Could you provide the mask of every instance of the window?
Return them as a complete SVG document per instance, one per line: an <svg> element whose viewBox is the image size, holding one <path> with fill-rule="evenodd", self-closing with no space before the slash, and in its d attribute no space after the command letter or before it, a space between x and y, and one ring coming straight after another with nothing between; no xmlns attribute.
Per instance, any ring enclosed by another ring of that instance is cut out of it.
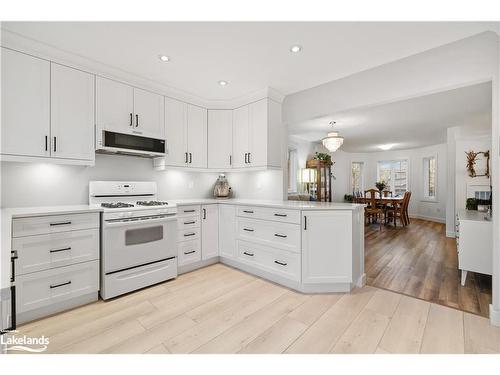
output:
<svg viewBox="0 0 500 375"><path fill-rule="evenodd" d="M297 192L297 171L298 167L297 162L297 150L295 149L289 149L288 152L288 191L289 193L293 193Z"/></svg>
<svg viewBox="0 0 500 375"><path fill-rule="evenodd" d="M437 196L437 184L436 177L437 179L437 174L436 168L437 170L436 156L426 157L423 160L423 193L424 199L435 200Z"/></svg>
<svg viewBox="0 0 500 375"><path fill-rule="evenodd" d="M364 189L363 168L363 162L352 162L351 165L351 186L353 194L356 192L362 192Z"/></svg>
<svg viewBox="0 0 500 375"><path fill-rule="evenodd" d="M379 161L377 165L377 181L385 181L388 190L392 191L394 196L402 196L408 189L408 160L404 159L405 160Z"/></svg>

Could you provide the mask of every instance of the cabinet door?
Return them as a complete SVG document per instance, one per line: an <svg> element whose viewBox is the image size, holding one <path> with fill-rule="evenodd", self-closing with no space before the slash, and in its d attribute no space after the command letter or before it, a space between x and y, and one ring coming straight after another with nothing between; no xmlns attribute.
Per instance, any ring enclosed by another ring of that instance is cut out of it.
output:
<svg viewBox="0 0 500 375"><path fill-rule="evenodd" d="M219 209L217 204L210 205L202 205L202 258L203 260L219 256L219 241L218 237L219 231L219 219L218 215L219 213Z"/></svg>
<svg viewBox="0 0 500 375"><path fill-rule="evenodd" d="M50 118L50 62L3 48L2 47L1 76L1 88L2 92L1 99L1 154L33 156L37 157L49 156Z"/></svg>
<svg viewBox="0 0 500 375"><path fill-rule="evenodd" d="M348 283L352 282L352 220L350 211L335 211L304 211L302 217L302 282L314 284L343 282Z"/></svg>
<svg viewBox="0 0 500 375"><path fill-rule="evenodd" d="M223 204L219 204L219 255L223 257L230 258L234 258L236 255L236 242L235 238L236 234L236 206Z"/></svg>
<svg viewBox="0 0 500 375"><path fill-rule="evenodd" d="M177 100L169 98L165 98L165 125L166 147L166 155L165 157L166 165L173 166L187 166L187 126L186 122L187 112L187 104Z"/></svg>
<svg viewBox="0 0 500 375"><path fill-rule="evenodd" d="M267 140L268 134L268 106L267 99L263 99L249 105L249 159L248 159L250 166L268 166L267 155L267 150L268 144ZM282 148L279 144L274 146Z"/></svg>
<svg viewBox="0 0 500 375"><path fill-rule="evenodd" d="M100 77L96 77L96 122L98 130L108 130L123 133L130 133L134 130L133 111L133 87L119 82Z"/></svg>
<svg viewBox="0 0 500 375"><path fill-rule="evenodd" d="M189 167L200 168L207 168L207 110L203 108L188 104L187 115L187 125L188 133L187 138L188 142L189 164L188 162Z"/></svg>
<svg viewBox="0 0 500 375"><path fill-rule="evenodd" d="M93 160L95 156L94 137L94 88L95 76L91 74L57 64L51 63L51 138L52 142L51 153L53 157L70 159Z"/></svg>
<svg viewBox="0 0 500 375"><path fill-rule="evenodd" d="M213 168L226 170L231 168L232 160L232 110L208 110L208 168Z"/></svg>
<svg viewBox="0 0 500 375"><path fill-rule="evenodd" d="M142 135L149 137L160 139L163 139L165 135L165 127L164 118L165 114L164 105L164 100L163 96L151 92L136 88L134 88L134 117L133 122L135 131Z"/></svg>
<svg viewBox="0 0 500 375"><path fill-rule="evenodd" d="M233 155L232 160L233 168L240 168L250 166L247 162L247 155L249 151L249 105L235 109L233 112Z"/></svg>

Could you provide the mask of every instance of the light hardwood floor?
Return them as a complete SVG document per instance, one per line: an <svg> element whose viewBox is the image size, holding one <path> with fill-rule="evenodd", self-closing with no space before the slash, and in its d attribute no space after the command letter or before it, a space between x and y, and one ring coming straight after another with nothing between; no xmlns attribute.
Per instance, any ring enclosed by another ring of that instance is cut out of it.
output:
<svg viewBox="0 0 500 375"><path fill-rule="evenodd" d="M359 289L349 294L304 295L220 264L216 264L181 276L176 279L106 302L101 301L21 326L17 334L35 337L43 334L50 339L48 353L314 353L500 353L500 328L491 326L485 318L370 286Z"/></svg>
<svg viewBox="0 0 500 375"><path fill-rule="evenodd" d="M469 272L465 287L460 286L460 274L455 239L445 237L445 224L416 219L412 219L410 225L404 228L387 225L380 232L378 224L367 226L365 230L365 268L367 276L367 284L376 287L387 289L447 306L488 317L492 295L491 286L491 276Z"/></svg>

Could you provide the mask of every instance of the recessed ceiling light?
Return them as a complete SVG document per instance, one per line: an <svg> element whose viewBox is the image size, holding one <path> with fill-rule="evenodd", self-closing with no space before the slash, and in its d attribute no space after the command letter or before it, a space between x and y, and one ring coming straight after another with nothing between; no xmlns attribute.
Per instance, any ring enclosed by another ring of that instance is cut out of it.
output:
<svg viewBox="0 0 500 375"><path fill-rule="evenodd" d="M378 148L380 148L382 150L386 151L391 149L394 145L395 144L385 144L383 145L379 145Z"/></svg>
<svg viewBox="0 0 500 375"><path fill-rule="evenodd" d="M169 62L170 60L169 56L164 55L160 55L159 58L161 61L165 62Z"/></svg>
<svg viewBox="0 0 500 375"><path fill-rule="evenodd" d="M221 80L218 82L220 86L225 86L229 83L227 81Z"/></svg>
<svg viewBox="0 0 500 375"><path fill-rule="evenodd" d="M295 53L297 53L301 51L302 50L302 46L298 45L294 45L290 47L290 52Z"/></svg>

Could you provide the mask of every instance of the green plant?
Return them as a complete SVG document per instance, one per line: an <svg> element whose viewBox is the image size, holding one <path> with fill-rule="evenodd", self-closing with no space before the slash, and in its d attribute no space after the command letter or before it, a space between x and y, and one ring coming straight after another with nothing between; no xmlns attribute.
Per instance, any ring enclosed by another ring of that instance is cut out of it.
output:
<svg viewBox="0 0 500 375"><path fill-rule="evenodd" d="M344 201L351 203L353 200L353 195L347 194L345 194L344 197Z"/></svg>
<svg viewBox="0 0 500 375"><path fill-rule="evenodd" d="M385 189L386 187L386 183L383 181L379 181L375 183L376 188L381 191Z"/></svg>
<svg viewBox="0 0 500 375"><path fill-rule="evenodd" d="M478 200L474 198L467 198L466 203L466 209L469 210L477 210L478 202Z"/></svg>
<svg viewBox="0 0 500 375"><path fill-rule="evenodd" d="M317 160L323 161L330 162L331 162L331 155L327 153L322 153L316 152L314 158L312 159Z"/></svg>

